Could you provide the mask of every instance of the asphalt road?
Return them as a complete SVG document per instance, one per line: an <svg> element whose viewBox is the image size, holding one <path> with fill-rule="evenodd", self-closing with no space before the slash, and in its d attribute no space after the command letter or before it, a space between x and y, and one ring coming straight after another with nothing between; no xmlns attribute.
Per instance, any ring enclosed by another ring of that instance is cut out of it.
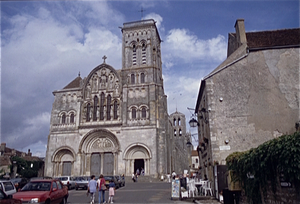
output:
<svg viewBox="0 0 300 204"><path fill-rule="evenodd" d="M179 201L171 200L171 183L160 182L154 183L139 183L127 182L125 186L116 190L115 193L114 200L113 198L114 203L182 203ZM74 203L72 204L81 203L90 203L90 197L86 195L86 190L73 190L69 190L69 194L68 203ZM99 203L98 198L98 192L96 195L95 204ZM108 198L108 192L106 192L105 199L107 202Z"/></svg>

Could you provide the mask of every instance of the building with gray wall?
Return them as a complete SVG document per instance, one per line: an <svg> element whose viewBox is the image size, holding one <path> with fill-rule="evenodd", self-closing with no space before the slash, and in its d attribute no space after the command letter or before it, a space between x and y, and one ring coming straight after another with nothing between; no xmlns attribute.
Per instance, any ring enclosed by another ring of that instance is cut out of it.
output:
<svg viewBox="0 0 300 204"><path fill-rule="evenodd" d="M295 124L299 123L299 60L300 28L268 31L245 32L244 19L237 19L235 26L236 32L228 34L228 54L227 59L208 75L202 79L195 109L195 113L197 114L200 158L201 174L207 175L210 180L214 180L213 166L219 164L226 164L225 160L228 155L237 151L246 151L283 134L291 134L296 131Z"/></svg>

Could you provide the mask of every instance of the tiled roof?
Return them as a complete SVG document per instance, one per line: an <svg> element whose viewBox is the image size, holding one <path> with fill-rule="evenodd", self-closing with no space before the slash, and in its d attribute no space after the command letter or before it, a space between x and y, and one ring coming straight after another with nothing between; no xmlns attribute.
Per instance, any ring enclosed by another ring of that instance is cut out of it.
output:
<svg viewBox="0 0 300 204"><path fill-rule="evenodd" d="M271 31L251 32L246 33L247 43L250 49L251 48L274 47L279 46L285 46L300 45L300 29L298 28L296 29L287 29Z"/></svg>
<svg viewBox="0 0 300 204"><path fill-rule="evenodd" d="M192 150L191 155L192 156L198 156L198 152L196 150Z"/></svg>
<svg viewBox="0 0 300 204"><path fill-rule="evenodd" d="M78 77L77 77L71 82L66 86L62 89L80 88L80 86L82 79L79 75Z"/></svg>

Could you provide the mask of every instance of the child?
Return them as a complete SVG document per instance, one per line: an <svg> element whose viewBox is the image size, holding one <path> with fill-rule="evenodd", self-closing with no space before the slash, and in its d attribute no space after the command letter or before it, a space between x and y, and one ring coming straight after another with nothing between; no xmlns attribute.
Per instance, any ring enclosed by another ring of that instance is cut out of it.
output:
<svg viewBox="0 0 300 204"><path fill-rule="evenodd" d="M108 203L111 202L109 203L113 203L113 199L115 187L115 184L112 179L109 184L109 196Z"/></svg>

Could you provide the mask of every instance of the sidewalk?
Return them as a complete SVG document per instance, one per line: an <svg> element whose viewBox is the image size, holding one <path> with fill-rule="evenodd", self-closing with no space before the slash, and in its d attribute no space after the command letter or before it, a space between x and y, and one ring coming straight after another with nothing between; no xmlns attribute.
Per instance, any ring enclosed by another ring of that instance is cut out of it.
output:
<svg viewBox="0 0 300 204"><path fill-rule="evenodd" d="M189 204L193 203L202 204L223 204L216 199L212 197L203 198L203 197L201 198L188 198L180 200L175 201L174 203L179 204Z"/></svg>

